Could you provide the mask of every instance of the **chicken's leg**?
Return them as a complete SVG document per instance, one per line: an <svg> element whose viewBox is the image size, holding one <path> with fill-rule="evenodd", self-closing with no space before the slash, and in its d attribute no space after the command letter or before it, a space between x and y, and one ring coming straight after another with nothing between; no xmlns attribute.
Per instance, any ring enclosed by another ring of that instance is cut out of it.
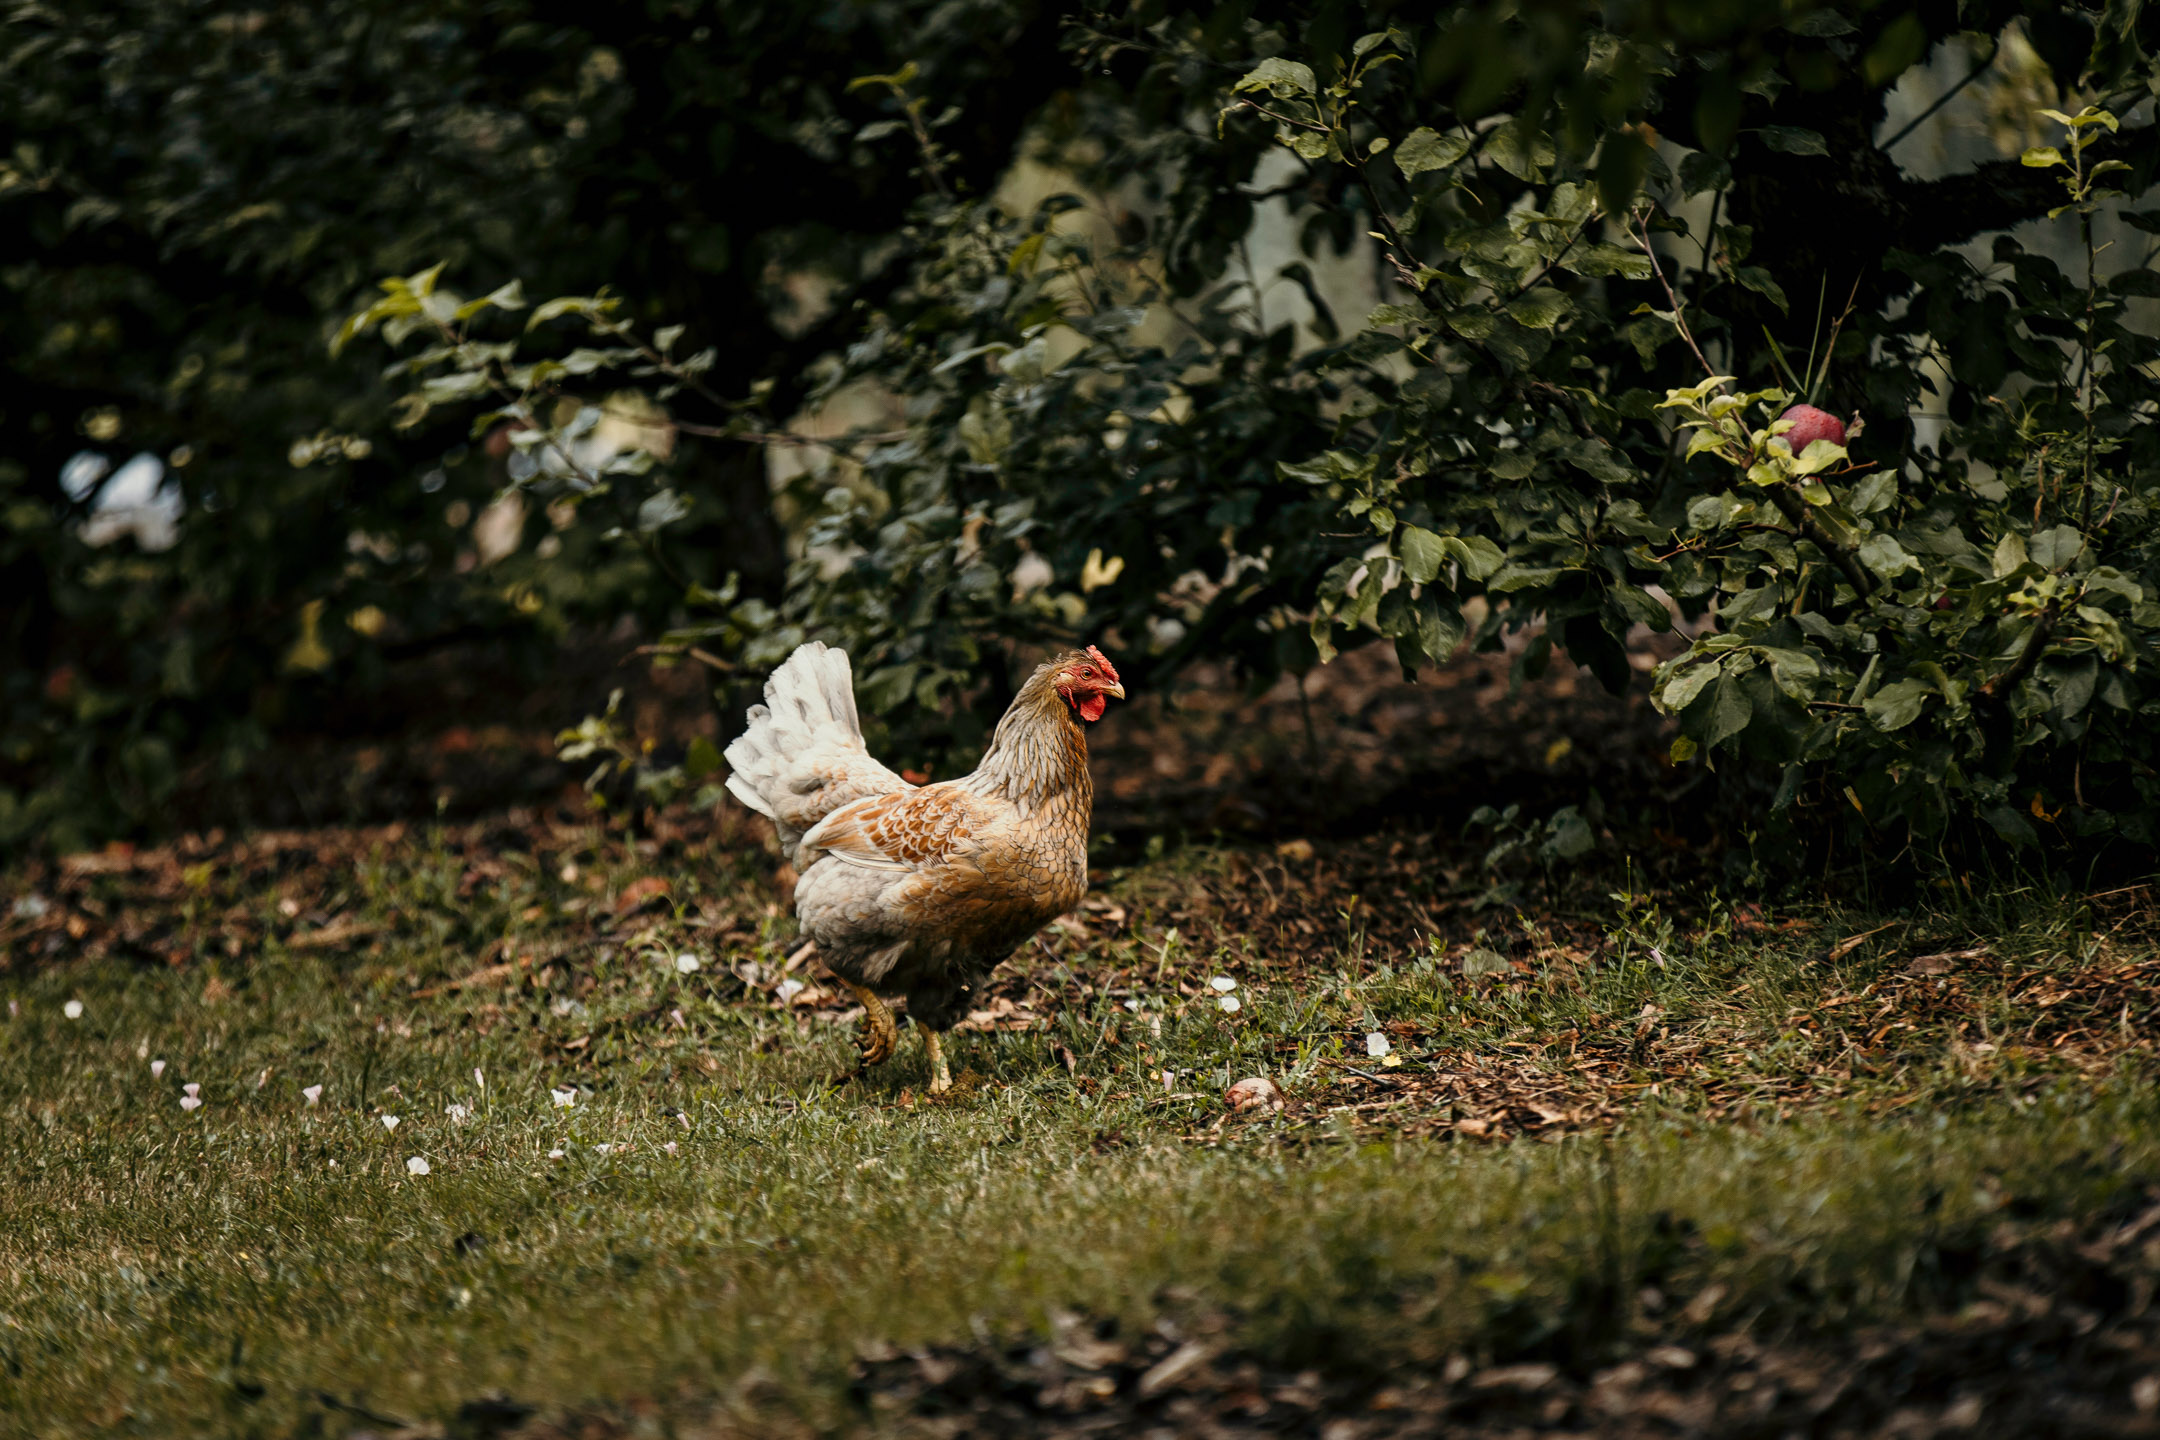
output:
<svg viewBox="0 0 2160 1440"><path fill-rule="evenodd" d="M937 1031L924 1028L926 1047L932 1070L932 1076L928 1089L934 1095L950 1090L952 1082L940 1037Z"/></svg>
<svg viewBox="0 0 2160 1440"><path fill-rule="evenodd" d="M881 1064L893 1055L897 1047L897 1028L890 1009L880 997L866 987L844 980L843 982L865 1008L866 1030L857 1044L864 1067Z"/></svg>

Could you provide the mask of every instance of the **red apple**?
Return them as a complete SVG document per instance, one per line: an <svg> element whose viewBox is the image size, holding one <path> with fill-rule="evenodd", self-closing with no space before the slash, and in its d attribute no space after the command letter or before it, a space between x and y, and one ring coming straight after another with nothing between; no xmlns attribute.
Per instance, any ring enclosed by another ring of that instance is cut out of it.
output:
<svg viewBox="0 0 2160 1440"><path fill-rule="evenodd" d="M1818 439L1824 439L1841 446L1846 443L1847 426L1836 417L1813 406L1802 404L1789 408L1780 418L1793 424L1784 436L1795 455L1803 453L1809 444Z"/></svg>

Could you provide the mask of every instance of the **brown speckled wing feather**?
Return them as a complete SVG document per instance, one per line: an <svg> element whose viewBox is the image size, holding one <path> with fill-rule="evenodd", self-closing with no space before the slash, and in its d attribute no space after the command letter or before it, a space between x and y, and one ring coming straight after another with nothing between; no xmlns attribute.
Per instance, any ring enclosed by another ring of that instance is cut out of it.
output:
<svg viewBox="0 0 2160 1440"><path fill-rule="evenodd" d="M983 802L959 786L947 783L864 799L834 811L804 836L800 850L806 857L821 850L852 865L895 872L918 871L948 862L972 852L984 818L975 813Z"/></svg>

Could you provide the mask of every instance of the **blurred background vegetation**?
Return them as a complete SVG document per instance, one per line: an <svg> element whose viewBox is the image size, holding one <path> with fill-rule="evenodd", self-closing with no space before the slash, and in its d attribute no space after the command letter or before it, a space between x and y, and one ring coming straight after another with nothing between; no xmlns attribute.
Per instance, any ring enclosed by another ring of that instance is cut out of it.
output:
<svg viewBox="0 0 2160 1440"><path fill-rule="evenodd" d="M572 9L524 0L12 4L0 16L0 762L0 845L67 849L190 823L293 818L264 759L312 735L389 733L425 717L444 676L503 690L539 685L581 647L607 657L581 706L599 712L616 659L654 644L712 666L723 727L770 664L806 634L844 642L894 757L949 774L1004 703L1028 646L1100 638L1140 686L1219 660L1256 684L1385 637L1411 672L1470 644L1515 647L1525 676L1562 657L1639 692L1629 635L1750 609L1792 621L1682 697L1659 675L1694 749L1727 747L1764 806L1827 796L1841 823L1938 835L1963 805L2015 840L2069 812L2065 833L2151 837L2140 657L2151 659L2152 307L2153 33L2137 4L2022 3L1224 4L873 0L782 6L683 0ZM1868 425L1851 447L1904 481L1903 498L1825 499L1855 527L1879 499L1903 536L1801 626L1814 550L1739 555L1744 506L1705 520L1654 402L1714 366L1755 390L1782 382L1839 318L1817 400ZM2107 106L2108 195L2078 199L2025 155L2086 105ZM582 743L656 786L700 779L710 751L658 755L596 715ZM2091 540L1995 560L2066 523ZM2000 714L1973 697L2019 662Z"/></svg>

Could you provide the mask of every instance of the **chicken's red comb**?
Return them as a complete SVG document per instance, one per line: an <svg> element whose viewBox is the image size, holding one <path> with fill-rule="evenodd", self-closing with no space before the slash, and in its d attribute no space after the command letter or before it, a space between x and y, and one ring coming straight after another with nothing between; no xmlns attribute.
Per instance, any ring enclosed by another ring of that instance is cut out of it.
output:
<svg viewBox="0 0 2160 1440"><path fill-rule="evenodd" d="M1121 684L1121 678L1112 663L1097 647L1090 645L1087 649L1087 653L1103 670L1110 681Z"/></svg>

